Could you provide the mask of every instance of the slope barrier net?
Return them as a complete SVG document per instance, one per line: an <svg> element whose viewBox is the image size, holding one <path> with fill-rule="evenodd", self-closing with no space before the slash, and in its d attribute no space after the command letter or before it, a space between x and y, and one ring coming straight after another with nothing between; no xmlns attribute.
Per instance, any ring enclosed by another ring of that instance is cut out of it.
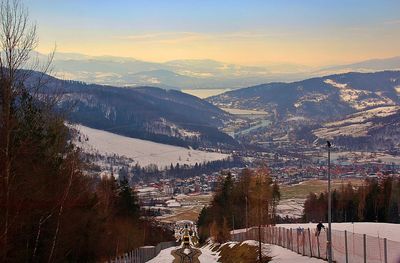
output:
<svg viewBox="0 0 400 263"><path fill-rule="evenodd" d="M400 263L400 242L389 240L385 238L377 237L363 234L359 234L346 231L332 230L332 243L333 261L340 263ZM322 230L318 236L315 229L306 228L287 228L281 227L270 226L266 227L261 227L261 242L277 245L289 249L304 256L327 259L327 232ZM232 240L240 242L247 240L258 240L259 233L258 227L253 227L246 230L240 230L232 234Z"/></svg>

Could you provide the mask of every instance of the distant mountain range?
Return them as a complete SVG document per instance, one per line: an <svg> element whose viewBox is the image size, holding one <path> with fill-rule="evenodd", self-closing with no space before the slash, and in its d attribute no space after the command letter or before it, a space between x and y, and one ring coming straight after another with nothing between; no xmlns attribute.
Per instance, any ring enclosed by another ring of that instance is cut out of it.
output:
<svg viewBox="0 0 400 263"><path fill-rule="evenodd" d="M170 89L235 89L270 82L282 81L284 82L304 79L316 76L353 71L364 72L370 72L382 70L393 70L400 69L400 57L384 59L369 60L353 64L320 68L314 68L302 65L286 64L274 64L263 66L243 66L210 60L177 60L160 63L148 62L134 59L108 56L90 56L72 53L56 53L53 63L55 76L62 79L83 81L89 83L126 87L147 86L155 86ZM44 60L47 56L37 53L38 60Z"/></svg>
<svg viewBox="0 0 400 263"><path fill-rule="evenodd" d="M237 146L237 142L232 138L218 129L223 126L224 122L228 121L234 117L211 104L196 97L174 90L167 90L151 87L125 88L92 84L86 84L82 82L61 80L48 76L46 80L46 91L50 93L54 91L61 94L61 99L58 105L62 110L67 112L68 119L92 128L99 129L126 136L168 144L194 148L203 147L214 147L231 148ZM29 83L34 83L35 74Z"/></svg>
<svg viewBox="0 0 400 263"><path fill-rule="evenodd" d="M271 83L230 91L207 99L212 103L220 107L256 110L262 110L270 113L276 127L281 127L289 125L290 129L300 131L296 135L300 138L311 140L336 138L337 141L346 144L358 142L358 147L371 148L387 148L400 146L398 142L400 131L399 117L400 113L400 71L383 71L372 73L348 73L308 79L290 83ZM354 140L357 136L358 140Z"/></svg>

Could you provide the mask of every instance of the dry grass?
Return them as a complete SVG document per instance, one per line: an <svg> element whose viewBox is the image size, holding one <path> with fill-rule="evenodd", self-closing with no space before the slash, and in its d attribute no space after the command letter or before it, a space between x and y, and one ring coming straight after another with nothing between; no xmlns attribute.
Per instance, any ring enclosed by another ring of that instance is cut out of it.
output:
<svg viewBox="0 0 400 263"><path fill-rule="evenodd" d="M305 199L310 192L319 193L323 192L327 190L327 181L323 180L310 180L294 185L290 186L284 185L286 186L281 186L281 200L290 199ZM336 189L341 189L342 185L346 186L350 182L355 186L363 185L364 179L342 179L344 180L337 179L333 179L332 182L332 187Z"/></svg>
<svg viewBox="0 0 400 263"><path fill-rule="evenodd" d="M213 197L212 193L207 195L190 195L182 197L179 197L179 201L184 205L190 204L189 206L185 206L176 208L172 208L173 214L168 216L163 217L160 221L163 222L173 223L180 220L186 220L197 221L200 212L204 206L209 204Z"/></svg>
<svg viewBox="0 0 400 263"><path fill-rule="evenodd" d="M235 245L231 247L227 245L222 246L218 249L220 257L219 261L223 263L251 263L258 262L258 248L254 246L251 246L247 244L241 244L241 243ZM267 256L263 256L262 261L264 263L269 262L271 261L271 257Z"/></svg>
<svg viewBox="0 0 400 263"><path fill-rule="evenodd" d="M197 221L199 213L203 207L203 205L199 205L201 206L187 207L183 207L174 209L174 214L170 215L171 216L166 216L159 220L162 222L174 223L177 221L182 220L186 220Z"/></svg>

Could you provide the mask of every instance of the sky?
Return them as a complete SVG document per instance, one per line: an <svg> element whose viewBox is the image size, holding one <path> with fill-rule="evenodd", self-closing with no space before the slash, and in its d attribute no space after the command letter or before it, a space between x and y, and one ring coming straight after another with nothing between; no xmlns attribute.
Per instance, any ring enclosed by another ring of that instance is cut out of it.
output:
<svg viewBox="0 0 400 263"><path fill-rule="evenodd" d="M350 63L375 58L400 56L400 0L244 0L240 1L230 0L51 0L24 0L25 4L29 10L31 19L37 23L40 42L38 51L45 53L50 51L56 43L58 52L71 52L97 56L104 55L127 57L156 62L162 62L177 59L212 59L225 62L247 65L289 64L313 66L321 66Z"/></svg>

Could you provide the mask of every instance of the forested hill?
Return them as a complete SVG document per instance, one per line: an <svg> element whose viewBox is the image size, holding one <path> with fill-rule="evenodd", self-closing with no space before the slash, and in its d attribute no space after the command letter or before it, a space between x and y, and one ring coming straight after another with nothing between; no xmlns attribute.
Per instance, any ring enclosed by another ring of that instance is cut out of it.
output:
<svg viewBox="0 0 400 263"><path fill-rule="evenodd" d="M336 144L352 150L386 150L391 149L397 151L400 127L398 120L400 115L400 71L383 71L371 73L359 73L353 72L308 79L289 83L270 83L231 91L207 99L216 106L243 109L260 110L271 113L270 119L273 123L268 132L273 128L275 133L285 134L289 132L298 140L305 139L311 143L318 139L324 140L328 139L335 140ZM261 130L258 135L262 136L265 131Z"/></svg>
<svg viewBox="0 0 400 263"><path fill-rule="evenodd" d="M197 147L220 147L231 148L237 145L236 141L218 129L226 121L234 117L210 103L193 96L174 90L166 90L153 87L125 88L99 85L73 81L66 81L47 76L45 76L45 87L47 92L57 92L62 94L61 100L58 104L61 109L68 112L68 119L96 129L100 129L126 136L154 141L173 145ZM33 83L38 74L34 74L29 83Z"/></svg>
<svg viewBox="0 0 400 263"><path fill-rule="evenodd" d="M345 117L346 115L367 110L378 107L400 105L399 91L400 93L400 71L383 71L372 73L357 73L353 72L308 79L301 81L286 83L281 82L264 84L246 88L230 91L210 98L207 100L219 106L243 109L254 109L263 110L269 112L275 112L278 120L286 119L292 117L300 117L318 121L336 120Z"/></svg>

